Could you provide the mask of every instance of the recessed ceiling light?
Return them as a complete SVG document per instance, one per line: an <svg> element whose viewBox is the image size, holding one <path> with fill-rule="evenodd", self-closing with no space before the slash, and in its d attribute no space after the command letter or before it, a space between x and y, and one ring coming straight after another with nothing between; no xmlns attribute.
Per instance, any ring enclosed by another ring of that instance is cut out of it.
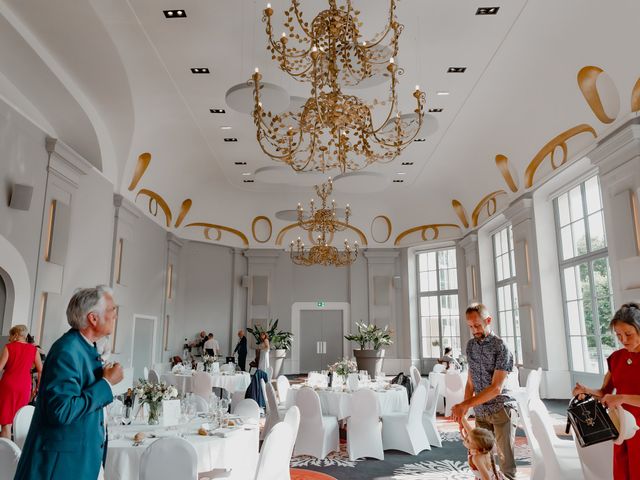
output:
<svg viewBox="0 0 640 480"><path fill-rule="evenodd" d="M163 15L164 13L165 18L184 18L187 16L185 10L163 10Z"/></svg>
<svg viewBox="0 0 640 480"><path fill-rule="evenodd" d="M445 96L450 95L450 92L446 91L438 91L437 90L436 95L441 96Z"/></svg>
<svg viewBox="0 0 640 480"><path fill-rule="evenodd" d="M407 173L403 172L396 172L396 175L404 175Z"/></svg>
<svg viewBox="0 0 640 480"><path fill-rule="evenodd" d="M447 71L447 73L463 73L466 71L466 67L449 67Z"/></svg>
<svg viewBox="0 0 640 480"><path fill-rule="evenodd" d="M235 165L247 165L247 162L237 161L239 162L234 162Z"/></svg>
<svg viewBox="0 0 640 480"><path fill-rule="evenodd" d="M244 172L240 175L244 176L248 176L252 175L252 172Z"/></svg>
<svg viewBox="0 0 640 480"><path fill-rule="evenodd" d="M414 162L402 162L401 165L405 166L409 166L414 164Z"/></svg>
<svg viewBox="0 0 640 480"><path fill-rule="evenodd" d="M426 142L426 139L424 138L418 138L414 139L414 142Z"/></svg>
<svg viewBox="0 0 640 480"><path fill-rule="evenodd" d="M500 7L479 7L477 10L475 15L495 15L497 14Z"/></svg>
<svg viewBox="0 0 640 480"><path fill-rule="evenodd" d="M254 180L245 179L244 181L243 179L243 183L254 183Z"/></svg>
<svg viewBox="0 0 640 480"><path fill-rule="evenodd" d="M427 110L429 111L427 112L432 113L441 113L443 110L443 108L431 108Z"/></svg>
<svg viewBox="0 0 640 480"><path fill-rule="evenodd" d="M225 109L210 109L210 113L217 114L222 114L226 113Z"/></svg>
<svg viewBox="0 0 640 480"><path fill-rule="evenodd" d="M402 179L395 179L394 178L393 183L402 183L405 181Z"/></svg>
<svg viewBox="0 0 640 480"><path fill-rule="evenodd" d="M204 67L195 67L197 68L192 68L190 69L193 74L209 74L210 72L208 68Z"/></svg>
<svg viewBox="0 0 640 480"><path fill-rule="evenodd" d="M237 142L238 140L237 138L233 137L227 137L229 138L224 138L224 142Z"/></svg>
<svg viewBox="0 0 640 480"><path fill-rule="evenodd" d="M230 130L233 128L230 126L221 126L220 129L223 130Z"/></svg>

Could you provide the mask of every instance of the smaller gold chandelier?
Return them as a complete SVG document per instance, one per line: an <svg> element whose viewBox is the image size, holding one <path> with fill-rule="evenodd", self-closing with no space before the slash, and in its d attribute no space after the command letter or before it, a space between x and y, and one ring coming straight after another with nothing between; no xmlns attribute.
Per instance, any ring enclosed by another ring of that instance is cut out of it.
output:
<svg viewBox="0 0 640 480"><path fill-rule="evenodd" d="M345 209L345 222L339 222L335 203L333 199L329 208L327 198L332 193L333 185L330 177L328 182L315 186L316 193L321 200L321 208L316 209L313 198L310 202L310 214L305 216L303 206L299 203L297 209L299 227L309 232L309 237L313 239L311 247L307 250L300 236L296 241L292 241L290 245L290 256L294 264L308 266L312 265L337 266L345 266L354 263L358 254L358 242L354 242L353 249L349 244L348 239L344 240L344 250L340 251L335 247L331 245L335 232L343 231L348 228L351 211L348 203ZM318 233L317 238L314 233Z"/></svg>

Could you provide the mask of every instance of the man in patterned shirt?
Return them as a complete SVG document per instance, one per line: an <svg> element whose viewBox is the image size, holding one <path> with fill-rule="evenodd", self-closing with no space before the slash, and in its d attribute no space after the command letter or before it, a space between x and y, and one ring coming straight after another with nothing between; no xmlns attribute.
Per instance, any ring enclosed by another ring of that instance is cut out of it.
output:
<svg viewBox="0 0 640 480"><path fill-rule="evenodd" d="M469 368L464 401L452 407L452 417L457 421L467 414L468 409L473 408L476 416L476 426L492 431L495 435L500 467L504 475L510 479L515 479L516 469L514 454L516 425L518 417L515 400L504 387L508 373L513 369L513 355L508 349L504 341L490 331L491 318L486 307L481 303L470 304L466 311L466 320L473 337L467 344L466 350Z"/></svg>

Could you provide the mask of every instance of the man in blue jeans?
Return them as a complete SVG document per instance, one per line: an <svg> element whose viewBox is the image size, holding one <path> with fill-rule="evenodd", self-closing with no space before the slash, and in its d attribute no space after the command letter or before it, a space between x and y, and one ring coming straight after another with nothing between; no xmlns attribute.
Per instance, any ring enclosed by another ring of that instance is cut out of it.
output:
<svg viewBox="0 0 640 480"><path fill-rule="evenodd" d="M470 408L474 409L477 427L484 428L494 433L498 452L500 469L506 477L513 480L516 476L516 468L514 452L516 427L518 417L515 400L504 386L508 374L513 368L513 356L504 341L493 333L490 328L491 319L485 306L479 303L470 305L466 310L467 323L473 336L467 344L466 350L469 368L464 401L452 407L452 416L455 421L459 421Z"/></svg>

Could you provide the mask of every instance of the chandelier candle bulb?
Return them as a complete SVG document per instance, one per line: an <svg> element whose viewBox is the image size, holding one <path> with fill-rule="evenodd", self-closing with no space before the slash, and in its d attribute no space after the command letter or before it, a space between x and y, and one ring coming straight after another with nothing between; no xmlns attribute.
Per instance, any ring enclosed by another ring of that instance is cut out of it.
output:
<svg viewBox="0 0 640 480"><path fill-rule="evenodd" d="M389 63L392 64L396 63L395 62L394 57L390 57Z"/></svg>

